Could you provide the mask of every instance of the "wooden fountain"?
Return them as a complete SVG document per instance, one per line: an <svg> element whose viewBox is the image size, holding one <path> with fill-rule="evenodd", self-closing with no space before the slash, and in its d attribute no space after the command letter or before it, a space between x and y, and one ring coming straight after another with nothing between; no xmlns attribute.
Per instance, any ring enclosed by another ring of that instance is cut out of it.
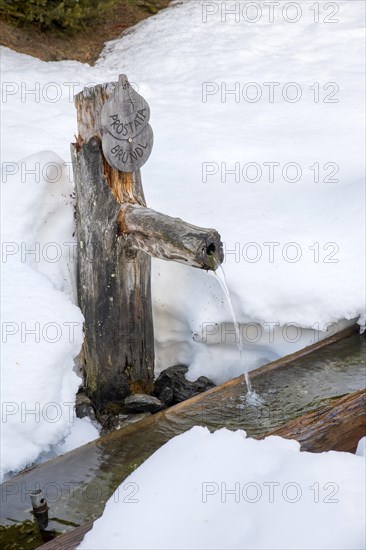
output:
<svg viewBox="0 0 366 550"><path fill-rule="evenodd" d="M120 75L118 83L108 83L85 89L75 97L78 122L77 142L71 145L76 193L76 219L78 250L78 268L77 277L79 305L85 318L85 337L81 356L86 390L98 410L113 410L130 393L150 393L153 387L154 371L154 340L151 295L151 256L182 263L193 267L210 270L223 261L223 251L220 235L213 229L203 229L147 208L141 180L140 168L149 157L153 142L153 133L149 124L150 112L148 104L130 85L125 75Z"/></svg>

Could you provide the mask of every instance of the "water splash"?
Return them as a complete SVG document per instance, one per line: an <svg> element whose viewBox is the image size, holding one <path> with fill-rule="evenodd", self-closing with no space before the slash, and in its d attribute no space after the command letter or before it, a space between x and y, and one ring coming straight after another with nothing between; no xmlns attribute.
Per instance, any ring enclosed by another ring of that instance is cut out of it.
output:
<svg viewBox="0 0 366 550"><path fill-rule="evenodd" d="M262 396L258 395L255 390L251 390L249 393L249 391L243 396L239 398L241 402L237 406L238 409L245 409L249 407L256 407L260 406L265 405L266 401L265 400Z"/></svg>
<svg viewBox="0 0 366 550"><path fill-rule="evenodd" d="M240 329L240 324L238 323L234 308L232 302L230 292L227 285L225 273L222 265L215 262L215 269L214 274L215 274L226 297L233 320L236 336L236 341L242 363L244 367L244 376L247 388L247 397L248 403L253 404L256 400L256 396L255 392L253 392L250 379L249 377L248 368L245 358L244 349L244 344L242 336Z"/></svg>

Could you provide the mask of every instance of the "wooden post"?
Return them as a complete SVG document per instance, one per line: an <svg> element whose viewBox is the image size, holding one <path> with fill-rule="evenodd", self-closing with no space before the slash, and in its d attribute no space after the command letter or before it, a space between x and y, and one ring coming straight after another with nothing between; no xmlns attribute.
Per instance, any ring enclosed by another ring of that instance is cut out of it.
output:
<svg viewBox="0 0 366 550"><path fill-rule="evenodd" d="M153 387L154 371L154 341L151 296L151 255L205 269L215 269L215 265L223 261L222 243L219 235L215 230L199 228L146 208L139 167L147 160L152 147L152 132L148 123L150 112L147 104L130 86L125 76L121 74L118 84L108 83L85 89L75 97L78 121L78 134L76 143L71 145L76 195L76 221L78 248L78 270L77 275L79 304L85 318L82 357L85 386L93 402L99 410L117 411L123 399L131 393L150 393Z"/></svg>

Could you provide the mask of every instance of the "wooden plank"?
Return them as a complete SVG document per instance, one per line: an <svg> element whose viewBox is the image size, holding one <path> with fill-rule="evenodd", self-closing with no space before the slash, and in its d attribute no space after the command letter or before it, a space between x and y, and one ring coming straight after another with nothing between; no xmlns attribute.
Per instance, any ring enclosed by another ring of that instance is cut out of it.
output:
<svg viewBox="0 0 366 550"><path fill-rule="evenodd" d="M19 497L25 489L32 490L35 486L46 487L51 483L66 488L73 482L72 499L69 490L62 490L59 499L52 506L52 516L62 521L70 529L72 524L81 524L101 515L106 501L132 470L170 439L195 425L205 425L214 430L224 426L245 429L253 437L262 437L289 424L296 417L304 416L304 412L318 411L317 416L327 407L336 405L335 396L353 392L364 386L362 363L362 352L365 342L363 338L356 334L357 326L355 326L295 354L274 362L276 369L270 369L257 379L256 387L260 395L265 388L278 387L278 399L286 405L286 401L280 391L283 383L285 388L300 375L304 385L300 407L295 401L289 409L279 408L280 418L270 403L256 411L248 410L240 411L236 406L236 398L243 393L243 379L239 378L143 420L139 423L111 433L70 452L24 471L2 484L0 488L7 503L7 510L2 516L4 525L8 524L8 517L14 518L20 527L29 520L29 511ZM102 498L96 502L83 498L89 488L94 490L96 484L102 489ZM361 433L350 426L348 432L353 433L353 446ZM331 383L340 378L345 382L348 390L342 392L342 385ZM357 383L350 382L350 372L357 374ZM322 389L321 374L324 367L325 380L324 393ZM58 530L58 523L50 521L50 530ZM344 370L338 370L338 363L344 364ZM335 370L327 368L334 363ZM330 409L329 418L333 418Z"/></svg>
<svg viewBox="0 0 366 550"><path fill-rule="evenodd" d="M39 547L43 550L74 550L80 544L84 537L86 533L90 531L93 526L94 521L89 521L83 525L56 538Z"/></svg>

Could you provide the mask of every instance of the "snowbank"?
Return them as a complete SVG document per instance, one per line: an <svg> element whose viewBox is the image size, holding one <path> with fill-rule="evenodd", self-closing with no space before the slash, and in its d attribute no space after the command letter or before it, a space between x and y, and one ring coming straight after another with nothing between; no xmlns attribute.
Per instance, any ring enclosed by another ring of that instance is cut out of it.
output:
<svg viewBox="0 0 366 550"><path fill-rule="evenodd" d="M207 429L197 427L169 441L123 482L108 502L102 517L97 520L78 548L82 550L105 549L199 549L302 550L317 549L342 550L346 548L361 549L365 547L365 508L364 489L365 467L364 458L349 453L331 452L316 454L299 451L299 443L277 437L269 437L262 441L247 438L244 431L233 432L223 429L211 435Z"/></svg>
<svg viewBox="0 0 366 550"><path fill-rule="evenodd" d="M24 467L66 436L73 426L75 393L81 381L74 371L74 359L81 349L83 317L78 307L72 303L74 281L73 213L72 187L63 169L62 159L48 151L26 158L28 165L38 163L48 167L47 173L38 177L37 171L24 182L18 173L7 177L2 183L2 208L7 225L3 224L2 235L2 338L1 381L2 421L1 432L1 474Z"/></svg>

